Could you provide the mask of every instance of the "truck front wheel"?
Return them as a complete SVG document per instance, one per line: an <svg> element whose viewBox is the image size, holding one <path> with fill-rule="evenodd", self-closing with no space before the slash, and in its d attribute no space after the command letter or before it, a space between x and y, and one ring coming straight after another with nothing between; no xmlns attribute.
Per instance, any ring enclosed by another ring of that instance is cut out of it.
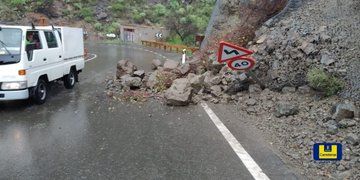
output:
<svg viewBox="0 0 360 180"><path fill-rule="evenodd" d="M76 78L77 74L76 71L72 70L70 70L70 73L68 75L64 76L64 85L66 89L72 89L75 85L77 77Z"/></svg>
<svg viewBox="0 0 360 180"><path fill-rule="evenodd" d="M47 83L43 79L39 79L38 82L37 86L35 87L33 97L32 97L35 103L39 105L44 104L46 102L48 91Z"/></svg>

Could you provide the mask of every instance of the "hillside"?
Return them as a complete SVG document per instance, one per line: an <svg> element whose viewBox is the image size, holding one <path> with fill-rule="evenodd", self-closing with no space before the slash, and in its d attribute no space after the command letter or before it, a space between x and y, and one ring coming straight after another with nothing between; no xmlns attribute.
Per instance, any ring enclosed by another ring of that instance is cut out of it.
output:
<svg viewBox="0 0 360 180"><path fill-rule="evenodd" d="M29 24L38 18L43 17L49 19L49 22L53 24L79 26L84 28L89 32L95 34L118 33L119 24L124 23L164 26L171 30L172 35L170 40L177 41L180 43L192 44L194 41L194 34L199 33L204 33L216 0L193 1L171 0L135 0L131 1L121 0L77 0L73 1L63 0L38 1L22 0L5 0L0 2L0 21L24 24Z"/></svg>

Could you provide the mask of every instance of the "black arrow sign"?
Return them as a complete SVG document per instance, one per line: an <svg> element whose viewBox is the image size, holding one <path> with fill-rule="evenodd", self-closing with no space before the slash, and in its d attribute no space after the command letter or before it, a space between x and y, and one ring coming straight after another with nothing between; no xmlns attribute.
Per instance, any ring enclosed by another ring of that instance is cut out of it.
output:
<svg viewBox="0 0 360 180"><path fill-rule="evenodd" d="M227 55L232 54L234 54L239 55L240 53L238 51L234 50L231 51L225 50L224 51Z"/></svg>

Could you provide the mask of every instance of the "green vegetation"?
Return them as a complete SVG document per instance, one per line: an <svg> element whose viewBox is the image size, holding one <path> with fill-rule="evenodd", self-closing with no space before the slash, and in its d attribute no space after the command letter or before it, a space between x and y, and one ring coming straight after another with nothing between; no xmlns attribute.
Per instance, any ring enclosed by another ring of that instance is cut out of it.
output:
<svg viewBox="0 0 360 180"><path fill-rule="evenodd" d="M326 96L331 96L336 94L344 88L344 83L339 79L334 76L328 74L322 70L315 68L311 70L310 70L307 75L307 79L311 87L319 91L324 92Z"/></svg>
<svg viewBox="0 0 360 180"><path fill-rule="evenodd" d="M182 1L184 0L170 0L166 3L150 4L145 0L136 0L130 1L120 0L116 0L111 3L110 8L114 16L123 19L129 19L131 22L140 24L149 22L156 25L165 26L171 31L171 37L167 40L170 43L194 45L194 35L198 33L204 33L210 17L211 17L212 10L216 0Z"/></svg>
<svg viewBox="0 0 360 180"><path fill-rule="evenodd" d="M187 0L164 0L154 4L151 0L110 0L106 2L98 0L39 0L35 1L31 0L0 0L0 20L13 21L23 18L26 12L35 12L44 14L50 17L54 17L53 13L58 13L61 18L72 21L77 21L82 20L92 24L95 30L104 33L116 33L118 28L119 22L126 22L131 23L152 25L165 26L171 31L171 37L168 39L170 43L194 45L194 36L198 33L204 33L208 23L214 5L217 0L199 0L195 1ZM95 11L99 4L103 4L107 10L109 21L102 21L97 20ZM62 4L62 8L57 6L55 10L53 4Z"/></svg>

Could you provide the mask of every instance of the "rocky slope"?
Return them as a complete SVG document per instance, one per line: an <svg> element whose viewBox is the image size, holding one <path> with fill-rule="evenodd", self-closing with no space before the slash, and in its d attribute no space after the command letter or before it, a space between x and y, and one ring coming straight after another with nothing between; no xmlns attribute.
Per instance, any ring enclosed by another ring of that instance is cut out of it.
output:
<svg viewBox="0 0 360 180"><path fill-rule="evenodd" d="M206 33L206 38L202 46L204 49L212 51L217 49L217 46L220 40L224 40L235 43L239 45L246 45L246 43L254 37L254 32L263 22L267 20L272 16L282 10L287 4L288 0L271 0L273 1L265 0L245 0L241 1L235 0L224 0L220 1L217 1L211 20Z"/></svg>
<svg viewBox="0 0 360 180"><path fill-rule="evenodd" d="M334 0L328 1L316 1L306 0L302 7L295 11L287 14L280 18L280 22L274 24L270 22L265 23L265 25L256 32L256 37L254 42L249 43L250 47L256 51L256 57L259 63L256 72L260 79L267 84L269 88L278 90L285 86L291 86L298 87L306 84L306 75L311 68L317 67L337 76L346 82L346 89L341 93L342 97L350 98L354 101L360 101L360 74L358 69L360 68L360 54L358 53L360 49L360 33L358 30L360 26L360 21L359 2L352 0L338 1Z"/></svg>

